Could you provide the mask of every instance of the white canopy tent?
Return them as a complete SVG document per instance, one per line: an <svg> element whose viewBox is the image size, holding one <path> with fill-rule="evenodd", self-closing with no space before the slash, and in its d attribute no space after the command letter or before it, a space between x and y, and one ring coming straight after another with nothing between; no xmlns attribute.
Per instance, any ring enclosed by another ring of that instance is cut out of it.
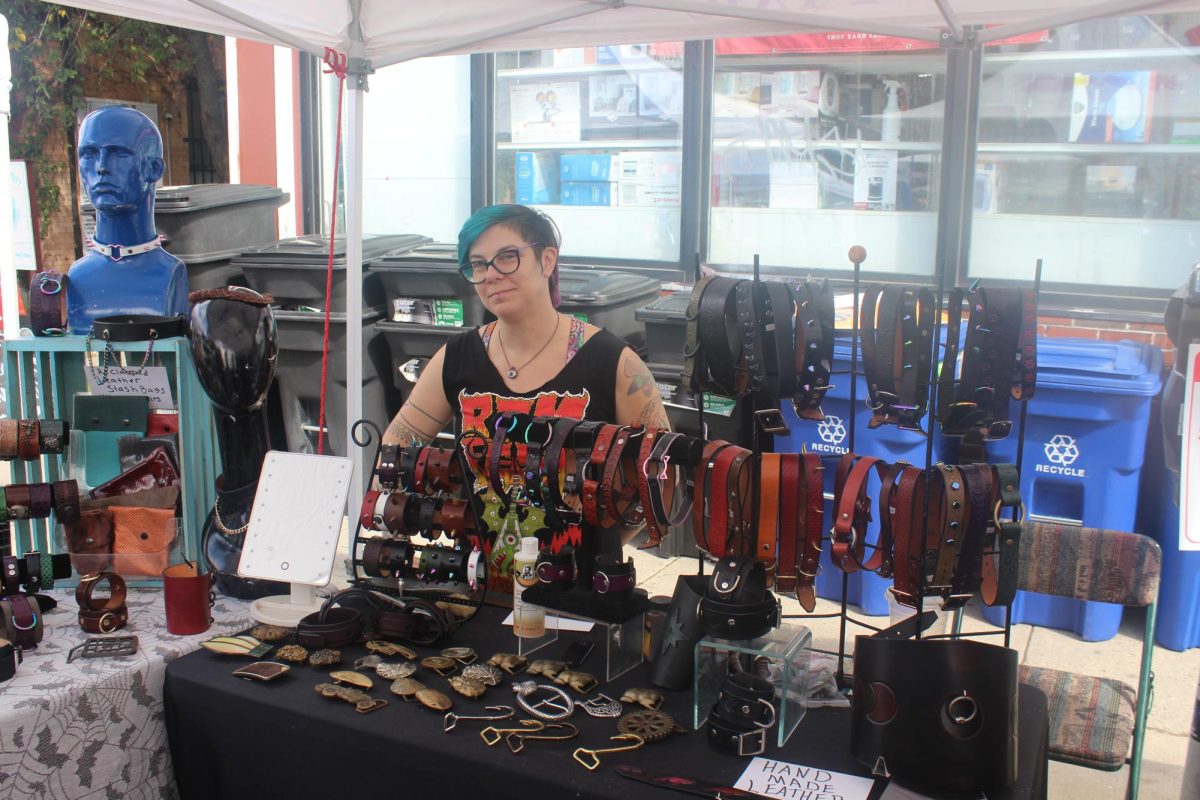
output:
<svg viewBox="0 0 1200 800"><path fill-rule="evenodd" d="M786 34L806 30L863 32L931 41L962 42L966 26L992 26L974 36L980 43L1096 17L1200 10L1200 0L856 0L517 0L454 0L440 4L413 0L217 0L57 0L69 6L295 48L322 57L327 47L349 56L350 71L344 158L345 176L348 286L361 284L363 95L370 70L425 56L561 47ZM362 415L361 395L351 390L347 399L347 428ZM361 361L347 358L347 387L361 386ZM350 291L347 298L347 318L361 317L362 295ZM10 253L6 253L4 296L16 296ZM349 351L362 351L361 326L347 325ZM363 476L358 475L350 497L361 496Z"/></svg>

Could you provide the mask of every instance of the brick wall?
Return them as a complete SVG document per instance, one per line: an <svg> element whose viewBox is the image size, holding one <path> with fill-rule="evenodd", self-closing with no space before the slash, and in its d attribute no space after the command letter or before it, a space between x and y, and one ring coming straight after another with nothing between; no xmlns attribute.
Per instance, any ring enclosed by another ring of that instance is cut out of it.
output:
<svg viewBox="0 0 1200 800"><path fill-rule="evenodd" d="M1166 335L1164 326L1160 324L1114 322L1090 319L1047 316L1039 316L1039 335L1051 337L1071 337L1098 340L1106 340L1115 341L1125 339L1155 345L1163 350L1164 365L1169 368L1174 362L1175 350Z"/></svg>

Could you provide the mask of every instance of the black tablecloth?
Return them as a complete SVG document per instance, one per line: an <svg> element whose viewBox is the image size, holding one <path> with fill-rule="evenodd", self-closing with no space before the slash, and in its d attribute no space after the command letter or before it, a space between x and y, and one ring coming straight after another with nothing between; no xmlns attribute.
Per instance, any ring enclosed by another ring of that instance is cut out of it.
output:
<svg viewBox="0 0 1200 800"><path fill-rule="evenodd" d="M633 751L602 756L601 768L591 773L570 757L575 747L601 747L617 731L614 719L594 719L579 711L570 721L581 729L579 738L566 742L529 741L524 753L514 756L503 743L489 749L478 735L485 723L464 722L452 733L444 734L442 715L388 693L386 681L376 678L372 695L390 699L389 707L364 715L345 702L320 697L312 687L328 679L327 671L301 667L270 683L240 680L230 673L245 662L201 650L168 664L164 689L165 713L172 757L181 796L186 799L336 798L346 796L457 798L471 796L485 799L560 797L596 798L664 798L676 794L619 777L611 768L620 763L634 764L657 773L692 777L733 785L749 761L709 745L702 731L692 731L691 692L668 692L664 709L690 731ZM870 772L849 754L849 709L811 708L783 749L771 745L762 756L867 777ZM1023 686L1020 695L1020 780L1016 786L994 797L1044 798L1046 783L1046 701L1040 692ZM500 610L488 607L456 634L453 644L473 646L483 659L498 651L515 652L511 628L499 626ZM443 679L422 668L413 676L429 687L443 690L454 699L454 711L463 714L482 713L484 705L515 705L509 678L476 701L454 694ZM583 668L603 677L603 637L596 630L589 634L563 633L560 641L531 657L558 658L568 642L583 635L596 638L597 648ZM614 699L630 686L649 686L645 664L600 689ZM343 669L367 652L362 646L343 649ZM436 653L440 647L415 648L424 655ZM872 796L880 794L884 781L878 781Z"/></svg>

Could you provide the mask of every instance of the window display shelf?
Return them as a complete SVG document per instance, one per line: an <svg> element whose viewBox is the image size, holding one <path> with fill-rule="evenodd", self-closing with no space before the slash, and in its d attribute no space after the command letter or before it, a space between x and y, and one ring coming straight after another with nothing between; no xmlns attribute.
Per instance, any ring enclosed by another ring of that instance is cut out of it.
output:
<svg viewBox="0 0 1200 800"><path fill-rule="evenodd" d="M653 149L657 148L679 150L680 144L677 138L670 139L601 139L573 142L553 142L531 143L496 142L496 150L511 151L538 150L612 150Z"/></svg>
<svg viewBox="0 0 1200 800"><path fill-rule="evenodd" d="M1200 47L1180 47L1165 48L1061 51L1044 51L1020 53L993 53L990 49L985 53L985 66L1019 63L1065 62L1073 64L1077 62L1102 62L1106 64L1124 61L1142 63L1161 59L1200 58Z"/></svg>
<svg viewBox="0 0 1200 800"><path fill-rule="evenodd" d="M977 153L1035 153L1081 155L1197 155L1200 150L1195 144L1114 143L990 143L980 142L977 147Z"/></svg>
<svg viewBox="0 0 1200 800"><path fill-rule="evenodd" d="M497 69L495 77L517 79L540 78L571 76L583 74L587 75L605 73L636 73L662 71L676 71L668 63L656 60L648 60L640 62L629 61L611 64L589 64L565 66L532 67Z"/></svg>

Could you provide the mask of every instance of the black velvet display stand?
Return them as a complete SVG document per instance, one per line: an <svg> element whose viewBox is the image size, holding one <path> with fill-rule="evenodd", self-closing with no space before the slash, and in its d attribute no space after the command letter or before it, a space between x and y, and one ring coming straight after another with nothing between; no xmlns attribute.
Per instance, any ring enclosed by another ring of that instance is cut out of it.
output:
<svg viewBox="0 0 1200 800"><path fill-rule="evenodd" d="M321 698L312 687L328 680L328 671L301 666L269 684L239 679L230 673L249 661L200 650L167 665L164 689L164 710L175 773L183 800L268 800L272 798L404 797L450 799L470 796L491 800L571 797L600 800L686 796L619 777L611 768L628 763L656 773L733 784L751 761L710 745L702 731L691 731L691 692L668 692L664 710L689 731L633 751L601 755L600 769L591 773L570 757L576 747L601 748L618 732L614 719L595 719L578 710L570 722L580 729L578 738L563 742L529 741L523 753L514 756L503 743L487 748L478 733L487 723L464 721L450 734L443 733L443 715L390 694L387 682L365 671L376 683L370 695L391 701L388 707L363 716L345 702ZM783 749L769 745L763 757L867 777L871 774L850 755L850 709L812 708ZM1047 703L1039 690L1020 687L1020 776L1016 786L986 795L990 798L1045 798L1046 790ZM447 643L414 649L422 656L434 654L447 644L473 646L482 658L513 649L512 630L499 624L506 611L486 606ZM421 667L413 677L451 696L458 715L482 714L487 705L515 706L510 677L475 701L451 692L445 679ZM644 664L598 690L616 699L629 687L649 687L649 665ZM564 633L543 657L556 658L573 639L599 637L593 633ZM367 652L364 646L344 648L342 670ZM580 668L602 674L600 649ZM870 797L879 798L885 782L880 779Z"/></svg>

